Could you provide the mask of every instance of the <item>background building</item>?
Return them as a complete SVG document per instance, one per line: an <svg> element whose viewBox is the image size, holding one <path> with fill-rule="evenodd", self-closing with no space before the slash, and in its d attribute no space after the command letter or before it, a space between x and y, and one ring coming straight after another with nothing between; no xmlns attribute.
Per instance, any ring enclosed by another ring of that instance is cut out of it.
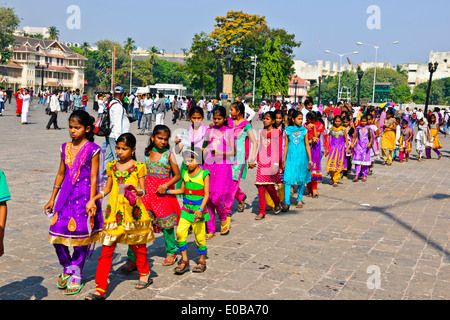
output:
<svg viewBox="0 0 450 320"><path fill-rule="evenodd" d="M4 87L10 87L14 90L21 88L33 88L36 93L42 88L52 90L56 88L74 90L79 88L82 92L85 84L84 75L84 68L87 58L73 51L62 42L54 40L46 40L14 35L14 44L10 49L14 52L11 61L7 64L0 66L0 85Z"/></svg>

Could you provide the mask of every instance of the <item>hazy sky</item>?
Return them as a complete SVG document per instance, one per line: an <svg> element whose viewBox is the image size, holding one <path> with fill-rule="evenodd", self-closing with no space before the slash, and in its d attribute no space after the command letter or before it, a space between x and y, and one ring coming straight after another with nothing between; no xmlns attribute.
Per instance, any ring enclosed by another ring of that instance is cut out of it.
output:
<svg viewBox="0 0 450 320"><path fill-rule="evenodd" d="M60 29L60 40L66 42L81 42L86 41L92 44L101 39L109 39L123 43L127 37L133 38L138 46L146 48L154 46L167 52L182 53L181 48L189 48L194 34L203 31L208 33L213 30L215 22L214 17L225 16L228 11L232 10L265 16L268 26L285 29L288 33L295 34L297 40L303 42L302 46L295 50L296 59L301 59L308 62L320 59L339 62L339 56L324 53L326 49L339 53L347 53L357 50L360 54L348 56L354 64L366 61L374 61L375 49L365 46L356 46L357 41L378 45L399 40L400 44L384 47L379 50L378 61L390 62L394 65L409 62L427 63L430 51L450 51L450 42L448 36L450 29L450 0L430 0L426 1L410 0L315 0L306 1L302 0L184 0L148 1L88 0L38 0L2 0L3 5L14 7L17 15L22 18L21 29L25 26L46 27L53 25ZM67 22L72 14L66 11L71 4L80 7L80 29L68 29ZM380 8L379 20L372 20L373 14L366 11L372 4ZM368 29L367 20L380 22L380 29Z"/></svg>

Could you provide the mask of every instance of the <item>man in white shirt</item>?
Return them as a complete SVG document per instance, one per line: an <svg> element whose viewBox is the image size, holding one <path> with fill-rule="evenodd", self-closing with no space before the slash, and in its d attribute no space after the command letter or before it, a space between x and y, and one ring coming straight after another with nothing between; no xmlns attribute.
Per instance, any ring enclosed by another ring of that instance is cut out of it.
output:
<svg viewBox="0 0 450 320"><path fill-rule="evenodd" d="M52 96L51 94L49 105L51 113L49 121L46 127L47 130L50 130L51 125L53 124L54 128L54 130L60 130L60 129L57 124L57 113L62 110L61 109L61 105L58 97L56 89L53 94Z"/></svg>
<svg viewBox="0 0 450 320"><path fill-rule="evenodd" d="M156 116L155 119L155 125L159 125L159 124L163 125L164 123L166 107L165 104L164 94L160 93L158 95L158 100L155 102L154 107Z"/></svg>
<svg viewBox="0 0 450 320"><path fill-rule="evenodd" d="M138 119L139 115L140 98L140 96L138 95L136 95L133 102L133 117L134 119Z"/></svg>
<svg viewBox="0 0 450 320"><path fill-rule="evenodd" d="M245 118L247 121L251 122L256 113L255 112L252 108L250 108L249 104L244 100L245 114L246 115Z"/></svg>
<svg viewBox="0 0 450 320"><path fill-rule="evenodd" d="M422 109L420 109L416 112L417 122L424 117L424 115L422 111Z"/></svg>
<svg viewBox="0 0 450 320"><path fill-rule="evenodd" d="M206 104L207 114L207 120L211 120L212 110L213 112L214 106L212 102L211 99L209 99L207 105Z"/></svg>
<svg viewBox="0 0 450 320"><path fill-rule="evenodd" d="M116 153L115 148L117 139L121 134L129 132L130 128L130 123L126 114L125 109L122 103L124 96L124 89L120 86L116 86L114 93L114 97L108 105L110 116L110 126L111 132L106 138L105 164L113 160L119 160Z"/></svg>
<svg viewBox="0 0 450 320"><path fill-rule="evenodd" d="M154 105L153 100L150 93L149 92L143 102L144 106L143 113L143 120L142 124L141 131L138 135L145 135L145 131L147 127L148 133L149 136L152 130L152 119L153 103Z"/></svg>
<svg viewBox="0 0 450 320"><path fill-rule="evenodd" d="M202 96L201 99L198 101L197 106L198 106L204 110L205 110L205 102Z"/></svg>

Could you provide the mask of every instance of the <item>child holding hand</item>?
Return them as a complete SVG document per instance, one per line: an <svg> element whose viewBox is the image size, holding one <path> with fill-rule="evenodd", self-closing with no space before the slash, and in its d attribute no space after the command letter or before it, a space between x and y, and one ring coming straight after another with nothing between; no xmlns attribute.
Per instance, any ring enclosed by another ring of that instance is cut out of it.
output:
<svg viewBox="0 0 450 320"><path fill-rule="evenodd" d="M176 274L183 274L189 270L189 260L187 254L187 246L186 241L189 229L192 227L195 236L197 247L197 251L200 255L197 265L193 268L193 272L204 272L206 269L206 263L205 259L206 253L206 241L205 236L206 230L206 226L205 222L211 220L207 208L209 197L210 174L208 170L201 169L202 159L202 151L199 147L193 149L189 149L183 152L183 156L187 169L183 174L182 181L180 189L172 190L168 189L166 193L172 195L183 194L183 206L179 223L177 229L177 237L178 247L182 255L182 259L174 270Z"/></svg>

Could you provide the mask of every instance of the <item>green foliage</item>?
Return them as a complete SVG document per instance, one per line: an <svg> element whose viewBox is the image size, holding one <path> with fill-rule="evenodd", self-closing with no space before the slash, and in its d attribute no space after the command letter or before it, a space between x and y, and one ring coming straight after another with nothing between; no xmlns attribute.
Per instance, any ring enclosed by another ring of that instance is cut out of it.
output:
<svg viewBox="0 0 450 320"><path fill-rule="evenodd" d="M447 78L434 80L433 79L432 83L430 95L429 100L429 105L450 105L450 77ZM425 104L426 100L427 93L428 87L428 82L424 82L415 87L412 98L415 104Z"/></svg>
<svg viewBox="0 0 450 320"><path fill-rule="evenodd" d="M283 67L281 59L281 53L280 49L281 45L281 41L279 36L277 36L274 42L267 38L266 41L260 65L261 79L260 85L260 89L264 92L269 95L276 95L279 93L282 95L287 95L288 91L288 78L283 72Z"/></svg>
<svg viewBox="0 0 450 320"><path fill-rule="evenodd" d="M214 42L204 31L198 34L195 34L189 52L192 55L186 60L185 71L189 74L191 87L195 90L199 90L203 96L207 93L214 92L217 68L217 60L213 50L212 50Z"/></svg>
<svg viewBox="0 0 450 320"><path fill-rule="evenodd" d="M407 81L407 76L403 73L396 71L398 70L387 68L377 68L376 83L392 83L390 98L394 103L405 103L410 102L412 97ZM338 75L332 77L328 77L322 80L321 89L321 103L327 103L330 101L336 103L338 95ZM361 80L361 103L369 103L372 101L373 87L374 68L370 68L365 71ZM348 88L351 93L351 102L357 102L358 90L358 80L356 72L344 71L341 74L341 89L345 87ZM309 90L309 95L315 99L318 97L318 85L316 82ZM345 89L340 99L346 99Z"/></svg>
<svg viewBox="0 0 450 320"><path fill-rule="evenodd" d="M0 6L0 64L4 64L10 61L13 54L13 52L7 48L14 43L13 35L15 30L18 26L21 20L15 13L13 8L3 7L5 6Z"/></svg>
<svg viewBox="0 0 450 320"><path fill-rule="evenodd" d="M50 26L48 29L49 36L48 39L55 40L59 40L59 33L60 33L58 29L57 30L56 26Z"/></svg>

